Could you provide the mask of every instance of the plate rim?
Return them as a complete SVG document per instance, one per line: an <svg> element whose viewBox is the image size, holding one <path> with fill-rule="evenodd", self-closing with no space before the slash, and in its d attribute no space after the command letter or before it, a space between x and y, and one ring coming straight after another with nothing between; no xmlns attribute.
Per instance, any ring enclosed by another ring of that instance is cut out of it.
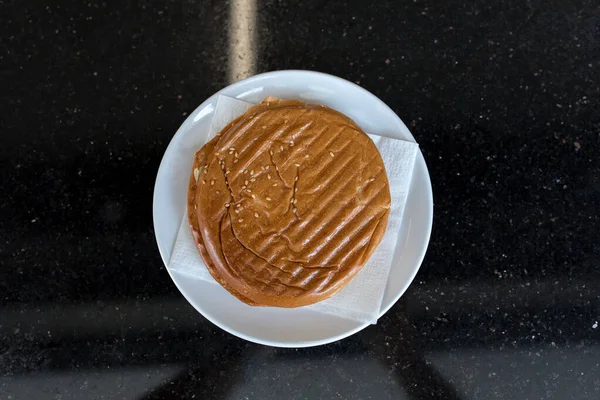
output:
<svg viewBox="0 0 600 400"><path fill-rule="evenodd" d="M272 71L254 75L224 87L208 97L188 115L172 137L161 159L157 172L154 184L152 209L154 234L159 252L166 270L174 284L189 304L193 307L205 318L216 326L233 335L251 342L274 347L287 348L302 348L322 345L338 341L348 337L364 329L371 324L367 322L359 324L354 328L337 335L322 339L299 342L289 342L266 340L246 334L223 324L201 310L179 284L172 271L168 267L168 261L161 247L157 227L157 188L167 157L173 150L177 138L182 135L200 111L217 97L225 91L232 90L251 81L260 81L276 75L298 74L307 75L317 75L324 78L335 80L343 84L351 86L374 98L404 126L411 140L416 142L411 132L398 115L381 99L366 89L352 82L337 76L317 71L293 69ZM433 221L433 197L431 179L423 154L419 148L415 162L419 162L424 169L425 180L420 183L426 185L428 197L422 200L427 201L427 230L424 243L417 258L418 264L410 277L403 286L388 304L382 304L379 313L379 319L392 308L403 295L414 280L420 269L428 248L431 236Z"/></svg>

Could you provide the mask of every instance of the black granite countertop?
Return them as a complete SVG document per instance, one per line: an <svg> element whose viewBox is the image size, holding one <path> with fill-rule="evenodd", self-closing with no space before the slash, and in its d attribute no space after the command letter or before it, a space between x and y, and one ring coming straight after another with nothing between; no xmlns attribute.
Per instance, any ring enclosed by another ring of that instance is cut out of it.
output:
<svg viewBox="0 0 600 400"><path fill-rule="evenodd" d="M0 399L330 399L599 399L600 395L600 6L597 0L455 1L377 1L372 7L358 1L167 1L55 2L0 0ZM257 72L289 68L324 71L358 83L390 105L411 128L429 165L435 201L434 226L429 249L419 274L405 295L377 324L341 342L309 349L277 349L246 342L218 329L197 313L180 295L163 266L155 243L151 213L153 184L163 152L187 113L229 82Z"/></svg>

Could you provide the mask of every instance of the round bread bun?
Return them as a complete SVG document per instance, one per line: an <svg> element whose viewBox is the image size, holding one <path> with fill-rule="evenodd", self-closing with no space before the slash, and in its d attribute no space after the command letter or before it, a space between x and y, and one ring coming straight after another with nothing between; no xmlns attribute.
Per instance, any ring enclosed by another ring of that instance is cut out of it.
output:
<svg viewBox="0 0 600 400"><path fill-rule="evenodd" d="M327 107L302 103L298 101L267 98L230 123L212 140L196 153L188 193L188 218L197 247L212 276L229 292L247 304L259 306L294 307L309 305L331 297L352 279L366 262L381 240L386 228L391 202L388 180L380 154L372 141L349 117Z"/></svg>

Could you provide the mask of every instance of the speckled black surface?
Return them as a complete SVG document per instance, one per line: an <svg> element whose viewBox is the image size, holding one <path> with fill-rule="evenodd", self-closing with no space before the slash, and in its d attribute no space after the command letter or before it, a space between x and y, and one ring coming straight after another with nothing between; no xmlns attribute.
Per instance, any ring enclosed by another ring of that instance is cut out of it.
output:
<svg viewBox="0 0 600 400"><path fill-rule="evenodd" d="M328 72L359 83L390 105L410 127L428 161L436 203L432 240L421 270L406 294L377 324L339 343L303 350L272 349L242 341L213 326L190 307L169 279L155 245L151 215L153 184L161 156L185 115L227 83L229 4L220 1L56 2L0 0L0 372L0 399L148 399L171 398L224 399L392 399L599 399L600 391L600 6L597 1L378 1L374 7L361 2L305 1L300 6L284 1L257 1L257 72L294 68Z"/></svg>

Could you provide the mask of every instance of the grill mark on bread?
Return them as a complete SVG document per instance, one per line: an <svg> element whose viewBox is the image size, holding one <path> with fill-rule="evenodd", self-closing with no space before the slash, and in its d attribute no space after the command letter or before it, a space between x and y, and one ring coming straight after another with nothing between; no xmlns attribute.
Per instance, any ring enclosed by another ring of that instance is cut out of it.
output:
<svg viewBox="0 0 600 400"><path fill-rule="evenodd" d="M365 211L364 209L358 213L343 226L352 225L350 232L346 235L338 235L342 230L338 230L318 251L321 263L341 263L341 260L335 260L338 254L349 253L352 251L346 249L349 245L357 243L362 243L360 237L365 235L362 234L365 229L367 230L369 234L374 230L376 224L370 229L367 228L372 225L374 221L378 223L383 216L384 215L379 215L379 217L367 219L359 223L355 221L361 221L358 214L359 214ZM326 247L332 250L328 252L324 252L320 251L325 247ZM359 248L359 246L354 246L354 248ZM329 242L333 245L328 246ZM360 246L361 249L364 246Z"/></svg>
<svg viewBox="0 0 600 400"><path fill-rule="evenodd" d="M339 179L339 175L347 171L347 166L354 162L356 158L356 155L337 168L335 174L330 177L329 181L337 182L337 187L342 187L347 184L343 180ZM322 206L316 210L317 213L322 212L322 209L326 207L337 194L338 190L330 190L330 195L326 199L322 199L320 203ZM264 241L259 248L256 248L255 251L262 252L268 247L272 245L272 240L275 238L269 238L269 240ZM288 229L295 224L291 220L291 223L287 225L281 230L281 235L278 237L287 237ZM288 206L287 213L292 208L292 204L288 202ZM276 258L282 255L280 253L276 253ZM318 174L322 174L321 170L316 173ZM313 221L308 221L305 225L310 223ZM306 246L306 241L302 244ZM293 200L293 193L292 196L290 200ZM249 242L244 245L248 246ZM299 236L297 232L295 236Z"/></svg>
<svg viewBox="0 0 600 400"><path fill-rule="evenodd" d="M304 232L313 230L314 234L312 235L306 235L307 239L303 241L302 246L306 249L312 242L316 241L321 244L321 245L314 249L311 249L311 253L317 253L327 244L333 240L333 236L328 239L330 240L322 240L319 236L320 231L316 231L313 226L318 226L322 227L327 226L343 212L348 206L339 209L339 211L326 219L315 222L314 219L309 221L302 226L303 230L294 234L282 235L284 237L292 236L292 238L304 236ZM367 208L357 209L359 208L352 208L357 213L351 213L349 217L345 219L342 227L346 225L349 221L356 219L358 215ZM332 190L328 202L322 201L323 206L315 215L327 216L328 214L322 212L322 209L325 208L338 191ZM272 243L268 241L262 244L264 245L258 251L262 251ZM372 197L374 198L386 187L383 187ZM321 265L329 261L326 258L320 262ZM334 232L338 233L342 231L342 228L337 228ZM340 169L340 171L345 171L346 167ZM285 229L283 233L289 233ZM341 180L337 179L338 182L344 182ZM293 226L291 224L286 227ZM279 257L281 254L277 254Z"/></svg>
<svg viewBox="0 0 600 400"><path fill-rule="evenodd" d="M338 167L338 170L331 180L336 181L338 186L341 187L347 183L340 179L338 179L340 174L347 171L347 165L352 163L353 159L350 159L340 167ZM261 243L255 250L257 252L263 252L268 247L272 245L273 237L271 237ZM330 203L333 198L337 195L338 190L332 190L326 200L322 200L320 211L325 207L325 205ZM290 223L281 229L281 233L276 236L283 238L288 239L288 229L294 225L293 220ZM303 232L307 230L306 225L311 224L312 220L299 226L299 228L303 228ZM283 254L276 252L274 258L280 257ZM295 232L297 233L290 235L294 237L300 236L300 232ZM291 241L287 240L291 251L292 249L292 245ZM302 247L306 247L307 241L303 241ZM293 206L289 203L288 210ZM293 252L297 252L297 250L293 250ZM250 245L248 242L246 246Z"/></svg>
<svg viewBox="0 0 600 400"><path fill-rule="evenodd" d="M316 248L311 251L318 252L327 244L334 239L335 235L339 234L345 226L359 219L359 214L370 208L368 207L363 207L359 208L357 207L352 210L356 211L350 214L349 218L345 218L343 222L334 229L332 233L329 233L328 238L321 240L318 235L311 235L305 243L305 247L309 247L310 244L316 241L320 244ZM331 221L336 219L339 213L339 210L337 214L332 215L328 218L324 218L316 221L312 221L315 225L320 226L329 224ZM350 233L346 234L350 236Z"/></svg>
<svg viewBox="0 0 600 400"><path fill-rule="evenodd" d="M266 259L259 254L255 252L251 249L243 245L243 243L238 237L233 224L231 224L231 228L230 229L233 236L238 242L243 249L241 250L252 254L256 258L261 260L269 266L283 273L291 275L291 273L276 265L271 263Z"/></svg>
<svg viewBox="0 0 600 400"><path fill-rule="evenodd" d="M325 151L314 154L313 157L315 159L315 163L318 165L318 169L311 170L309 176L313 177L312 181L309 178L306 182L306 186L310 187L314 186L315 182L322 179L324 171L336 162L336 161L327 156ZM336 134L332 135L333 139L328 140L323 147L325 149L330 147L333 141L337 139L336 135L338 135L344 130L340 129ZM343 145L343 149L349 146L352 142L347 142Z"/></svg>

